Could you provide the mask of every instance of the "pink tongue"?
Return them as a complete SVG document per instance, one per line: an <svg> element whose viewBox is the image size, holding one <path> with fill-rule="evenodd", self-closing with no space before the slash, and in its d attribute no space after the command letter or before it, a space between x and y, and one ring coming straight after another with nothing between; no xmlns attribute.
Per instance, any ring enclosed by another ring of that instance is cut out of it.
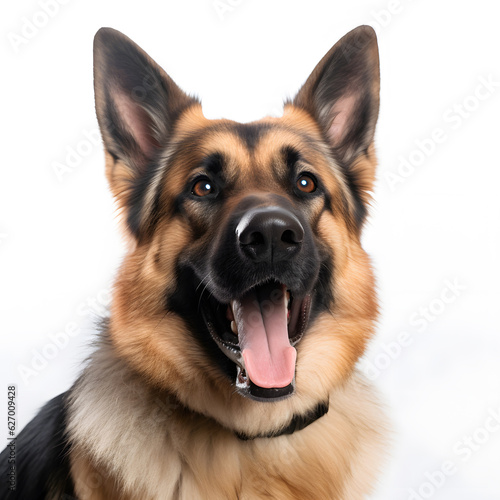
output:
<svg viewBox="0 0 500 500"><path fill-rule="evenodd" d="M248 376L254 384L263 388L282 388L288 386L292 381L295 373L296 351L290 344L288 334L287 319L286 286L273 284L261 287L256 291L251 292L240 300L232 302L233 312L238 330L239 343Z"/></svg>

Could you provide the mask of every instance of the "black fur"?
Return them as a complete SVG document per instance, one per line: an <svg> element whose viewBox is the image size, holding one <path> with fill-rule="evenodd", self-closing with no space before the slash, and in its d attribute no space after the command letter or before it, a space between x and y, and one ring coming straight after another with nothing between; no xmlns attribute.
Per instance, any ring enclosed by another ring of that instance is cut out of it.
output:
<svg viewBox="0 0 500 500"><path fill-rule="evenodd" d="M181 266L177 271L177 285L175 290L166 299L166 309L174 312L183 318L190 327L193 336L192 341L197 342L203 350L230 380L234 382L236 375L236 366L221 350L213 340L204 322L201 307L202 303L210 294L209 292L196 276L193 269L187 266ZM219 307L225 308L226 307L219 303ZM220 314L222 311L216 311Z"/></svg>
<svg viewBox="0 0 500 500"><path fill-rule="evenodd" d="M130 229L139 241L152 234L159 216L159 192L155 198L151 212L147 221L144 220L144 200L150 186L151 182L154 178L159 167L158 160L151 162L150 166L146 169L144 173L135 180L135 184L132 187L130 196L128 200L128 204L129 208L127 218L127 223Z"/></svg>
<svg viewBox="0 0 500 500"><path fill-rule="evenodd" d="M353 198L354 204L354 217L357 229L360 231L364 223L368 214L368 208L366 204L362 198L361 190L357 183L357 179L355 174L347 166L344 170L346 180Z"/></svg>
<svg viewBox="0 0 500 500"><path fill-rule="evenodd" d="M231 126L231 130L240 138L244 141L249 150L252 151L265 131L266 131L272 126L267 124L244 124L236 123Z"/></svg>
<svg viewBox="0 0 500 500"><path fill-rule="evenodd" d="M67 392L54 398L45 405L37 415L21 432L15 440L16 466L16 491L8 490L7 477L10 466L8 461L10 450L8 446L0 456L0 476L2 480L2 486L0 492L0 498L7 500L43 500L47 498L68 499L74 498L73 484L70 476L69 455L69 445L64 434L66 426L66 404Z"/></svg>

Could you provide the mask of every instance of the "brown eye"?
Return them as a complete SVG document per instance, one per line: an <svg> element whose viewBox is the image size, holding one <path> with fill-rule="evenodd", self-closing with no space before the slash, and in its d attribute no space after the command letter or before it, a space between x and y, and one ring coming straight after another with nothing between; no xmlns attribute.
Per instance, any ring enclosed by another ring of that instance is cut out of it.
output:
<svg viewBox="0 0 500 500"><path fill-rule="evenodd" d="M315 191L317 186L316 187L316 182L313 177L307 174L302 174L298 179L296 183L297 188L301 191L305 193L311 193Z"/></svg>
<svg viewBox="0 0 500 500"><path fill-rule="evenodd" d="M195 182L192 189L192 194L199 197L203 197L208 195L214 192L214 186L208 178L202 178Z"/></svg>

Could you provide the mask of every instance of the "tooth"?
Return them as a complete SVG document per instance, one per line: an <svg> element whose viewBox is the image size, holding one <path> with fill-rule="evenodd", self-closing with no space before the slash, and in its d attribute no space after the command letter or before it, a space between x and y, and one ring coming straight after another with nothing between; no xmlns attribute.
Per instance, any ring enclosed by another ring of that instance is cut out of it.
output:
<svg viewBox="0 0 500 500"><path fill-rule="evenodd" d="M237 328L235 321L231 321L231 329L234 334L237 334L238 333Z"/></svg>

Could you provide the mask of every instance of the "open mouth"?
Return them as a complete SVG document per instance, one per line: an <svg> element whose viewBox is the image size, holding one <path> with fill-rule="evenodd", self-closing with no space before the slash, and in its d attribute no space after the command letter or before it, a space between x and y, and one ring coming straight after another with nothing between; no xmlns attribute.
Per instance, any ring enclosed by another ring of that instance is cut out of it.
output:
<svg viewBox="0 0 500 500"><path fill-rule="evenodd" d="M203 314L205 322L214 340L227 357L235 363L237 368L236 386L239 393L259 401L277 401L293 394L295 387L295 369L297 353L294 346L301 340L308 322L311 302L310 295L297 296L284 284L275 281L271 281L254 286L240 297L234 299L228 304L222 304L211 297L203 301Z"/></svg>

